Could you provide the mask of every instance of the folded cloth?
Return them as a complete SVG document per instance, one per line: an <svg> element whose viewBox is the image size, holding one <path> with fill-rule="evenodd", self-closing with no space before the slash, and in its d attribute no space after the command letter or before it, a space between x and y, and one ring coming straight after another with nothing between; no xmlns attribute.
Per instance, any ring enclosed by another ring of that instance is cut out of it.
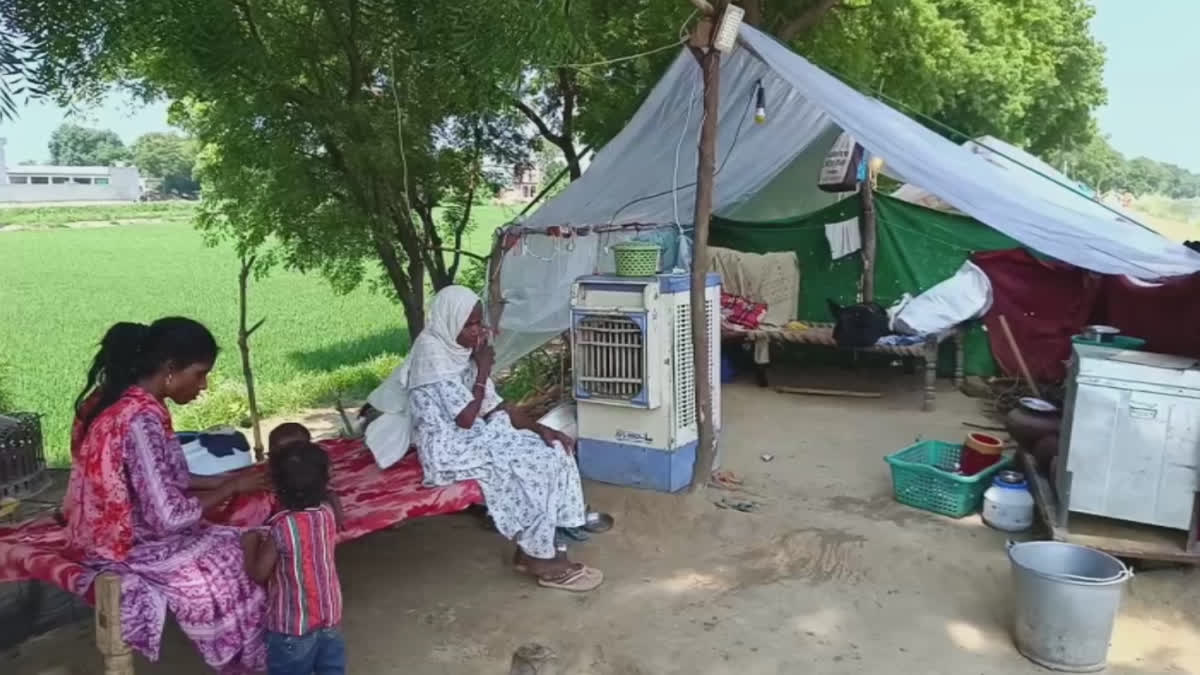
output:
<svg viewBox="0 0 1200 675"><path fill-rule="evenodd" d="M214 475L250 466L253 462L249 443L244 434L232 428L222 428L203 432L178 432L177 436L185 455L185 459L190 473L205 476Z"/></svg>
<svg viewBox="0 0 1200 675"><path fill-rule="evenodd" d="M768 307L765 303L758 303L737 295L723 291L721 295L721 312L723 322L753 330L759 326L767 313Z"/></svg>
<svg viewBox="0 0 1200 675"><path fill-rule="evenodd" d="M836 260L851 254L862 248L860 228L857 217L837 223L830 223L825 225L825 233L831 252L832 259Z"/></svg>
<svg viewBox="0 0 1200 675"><path fill-rule="evenodd" d="M908 346L921 343L925 341L926 337L922 335L903 335L894 334L883 336L876 341L876 345L883 346Z"/></svg>

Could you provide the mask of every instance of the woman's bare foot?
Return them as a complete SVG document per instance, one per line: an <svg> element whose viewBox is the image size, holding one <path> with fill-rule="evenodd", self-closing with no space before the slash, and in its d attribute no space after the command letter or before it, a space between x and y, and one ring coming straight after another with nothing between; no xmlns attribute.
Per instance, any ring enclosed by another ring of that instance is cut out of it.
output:
<svg viewBox="0 0 1200 675"><path fill-rule="evenodd" d="M569 560L564 553L558 553L554 559L539 559L526 554L518 548L514 556L514 566L520 570L523 570L539 578L555 578L580 565Z"/></svg>

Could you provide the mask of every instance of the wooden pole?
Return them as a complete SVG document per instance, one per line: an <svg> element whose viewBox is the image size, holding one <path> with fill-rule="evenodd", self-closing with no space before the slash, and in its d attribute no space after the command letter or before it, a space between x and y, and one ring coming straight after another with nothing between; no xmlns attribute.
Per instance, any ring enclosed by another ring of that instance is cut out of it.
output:
<svg viewBox="0 0 1200 675"><path fill-rule="evenodd" d="M868 175L867 180L860 184L859 194L861 207L860 216L860 231L862 243L862 276L860 285L861 289L862 302L872 302L875 298L875 273L877 242L877 231L875 205L873 199L875 183L875 171L868 166Z"/></svg>
<svg viewBox="0 0 1200 675"><path fill-rule="evenodd" d="M498 228L493 235L493 246L488 257L487 270L487 289L486 308L488 313L487 318L487 324L493 338L498 334L504 303L501 285L502 266L504 254L504 231Z"/></svg>
<svg viewBox="0 0 1200 675"><path fill-rule="evenodd" d="M1018 344L1004 315L999 315L998 320L1008 344L1013 353L1014 357L1017 362L1018 368L1027 385L1036 397L1040 398L1041 394L1040 389L1031 374Z"/></svg>
<svg viewBox="0 0 1200 675"><path fill-rule="evenodd" d="M698 414L698 445L691 488L694 492L706 485L712 472L715 459L715 433L713 419L709 348L709 326L705 297L708 266L708 235L712 206L718 119L720 52L711 46L719 20L703 22L696 29L708 34L694 36L691 50L699 62L703 79L703 104L704 110L699 144L694 217L694 239L690 295L690 302L695 390ZM715 10L717 18L724 11L725 1L719 1ZM709 47L705 48L694 46L696 38ZM712 307L711 312L719 311L719 307Z"/></svg>
<svg viewBox="0 0 1200 675"><path fill-rule="evenodd" d="M244 379L246 385L250 420L252 431L255 461L262 461L264 455L259 412L257 404L255 385L250 356L249 339L265 320L261 320L251 327L247 324L247 292L250 275L257 257L242 255L241 260L241 267L239 275L239 316L238 343Z"/></svg>
<svg viewBox="0 0 1200 675"><path fill-rule="evenodd" d="M134 675L134 666L131 648L124 642L121 627L121 578L113 573L101 573L94 582L95 597L96 637L97 647L103 657L104 675Z"/></svg>

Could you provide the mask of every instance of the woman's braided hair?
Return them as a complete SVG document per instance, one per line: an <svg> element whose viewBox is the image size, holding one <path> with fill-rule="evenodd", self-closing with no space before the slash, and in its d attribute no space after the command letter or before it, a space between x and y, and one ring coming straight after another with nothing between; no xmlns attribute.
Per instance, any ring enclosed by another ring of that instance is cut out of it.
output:
<svg viewBox="0 0 1200 675"><path fill-rule="evenodd" d="M172 362L180 369L198 363L213 363L217 357L218 349L215 339L205 326L194 320L182 317L165 317L148 324L121 322L110 327L102 339L87 375L86 385L75 401L76 414L81 420L85 431L99 414L118 400L128 388Z"/></svg>

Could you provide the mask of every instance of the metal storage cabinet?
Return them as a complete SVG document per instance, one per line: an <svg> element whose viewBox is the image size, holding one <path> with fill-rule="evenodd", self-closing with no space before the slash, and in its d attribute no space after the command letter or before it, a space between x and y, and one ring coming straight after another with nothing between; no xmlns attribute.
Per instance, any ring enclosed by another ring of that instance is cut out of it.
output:
<svg viewBox="0 0 1200 675"><path fill-rule="evenodd" d="M1060 441L1058 492L1066 510L1183 530L1191 528L1200 462L1200 369L1174 358L1146 354L1146 358L1176 359L1175 367L1161 367L1114 360L1121 350L1076 344L1074 349L1068 382L1063 431Z"/></svg>

